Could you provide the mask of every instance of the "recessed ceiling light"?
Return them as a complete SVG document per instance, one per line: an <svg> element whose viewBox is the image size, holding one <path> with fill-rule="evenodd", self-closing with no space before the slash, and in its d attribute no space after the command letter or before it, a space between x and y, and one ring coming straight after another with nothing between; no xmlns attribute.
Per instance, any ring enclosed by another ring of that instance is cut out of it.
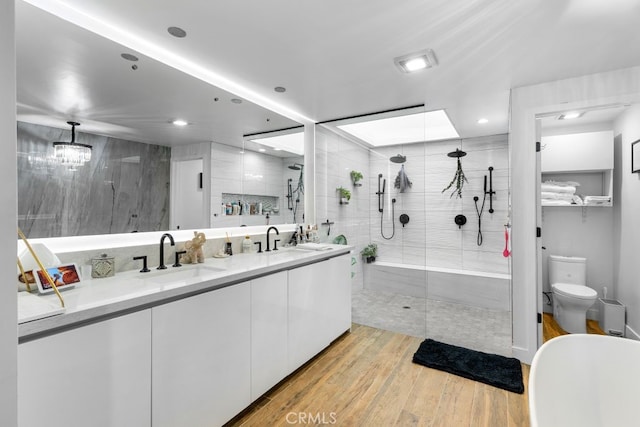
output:
<svg viewBox="0 0 640 427"><path fill-rule="evenodd" d="M286 92L286 88L284 87L278 86L274 88L274 91L279 93L283 93Z"/></svg>
<svg viewBox="0 0 640 427"><path fill-rule="evenodd" d="M241 104L242 102L242 100L238 98L232 98L230 101L233 103L237 104Z"/></svg>
<svg viewBox="0 0 640 427"><path fill-rule="evenodd" d="M178 38L182 38L186 37L186 31L181 28L173 26L172 27L168 27L167 30L171 35Z"/></svg>
<svg viewBox="0 0 640 427"><path fill-rule="evenodd" d="M180 119L177 119L172 122L172 123L177 126L184 126L188 125L188 122L184 120Z"/></svg>
<svg viewBox="0 0 640 427"><path fill-rule="evenodd" d="M409 73L436 66L438 62L432 49L427 49L421 51L395 58L394 59L395 64L403 73Z"/></svg>
<svg viewBox="0 0 640 427"><path fill-rule="evenodd" d="M261 149L260 147L259 152L266 152L266 149L262 148Z"/></svg>
<svg viewBox="0 0 640 427"><path fill-rule="evenodd" d="M557 119L560 120L568 120L577 118L581 117L584 113L584 112L571 111L573 112L568 112L560 115Z"/></svg>
<svg viewBox="0 0 640 427"><path fill-rule="evenodd" d="M477 120L477 123L480 124L484 124L488 123L488 119L484 118L481 118Z"/></svg>
<svg viewBox="0 0 640 427"><path fill-rule="evenodd" d="M128 53L122 53L121 56L123 59L134 62L139 60L140 59L136 56L132 54Z"/></svg>

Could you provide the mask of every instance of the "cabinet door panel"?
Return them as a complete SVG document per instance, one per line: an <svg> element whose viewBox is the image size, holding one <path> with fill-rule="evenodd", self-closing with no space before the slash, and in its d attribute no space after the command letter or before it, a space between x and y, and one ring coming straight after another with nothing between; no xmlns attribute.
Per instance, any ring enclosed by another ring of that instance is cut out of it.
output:
<svg viewBox="0 0 640 427"><path fill-rule="evenodd" d="M152 334L153 358L153 426L203 426L222 425L250 404L250 283L246 282L152 308Z"/></svg>
<svg viewBox="0 0 640 427"><path fill-rule="evenodd" d="M287 352L288 347L287 340L287 272L282 272L260 278L251 281L251 338L252 342L251 351L251 374L252 385L251 390L252 400L255 400L288 375Z"/></svg>
<svg viewBox="0 0 640 427"><path fill-rule="evenodd" d="M288 283L289 289L289 369L293 371L320 352L342 333L350 328L351 320L351 295L349 255L345 255L315 264L302 267L289 271Z"/></svg>
<svg viewBox="0 0 640 427"><path fill-rule="evenodd" d="M19 423L20 427L91 426L151 426L151 309L97 323L18 345L18 399Z"/></svg>

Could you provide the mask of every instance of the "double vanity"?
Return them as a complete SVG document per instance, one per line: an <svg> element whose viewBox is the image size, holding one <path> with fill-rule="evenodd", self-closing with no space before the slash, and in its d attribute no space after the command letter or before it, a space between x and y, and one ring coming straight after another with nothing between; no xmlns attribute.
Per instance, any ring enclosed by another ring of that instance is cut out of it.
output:
<svg viewBox="0 0 640 427"><path fill-rule="evenodd" d="M204 263L142 273L137 270L122 272L110 278L87 280L63 293L66 309L64 314L19 324L18 368L19 418L21 426L115 425L122 426L211 426L224 424L287 376L312 358L351 327L351 246L327 245L313 249L285 248L267 253L238 254L225 258L207 258ZM55 294L39 297L55 300Z"/></svg>

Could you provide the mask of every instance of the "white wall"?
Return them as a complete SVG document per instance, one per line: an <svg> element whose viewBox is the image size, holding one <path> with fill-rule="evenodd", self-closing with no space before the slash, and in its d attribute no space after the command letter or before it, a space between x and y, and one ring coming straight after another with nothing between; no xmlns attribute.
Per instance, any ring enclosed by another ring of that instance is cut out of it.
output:
<svg viewBox="0 0 640 427"><path fill-rule="evenodd" d="M15 273L16 247L17 202L16 193L17 182L16 157L16 97L14 14L14 1L1 1L0 6L0 51L3 59L0 65L0 156L7 160L0 170L0 181L2 188L2 203L0 203L0 234L2 241L0 245L0 270L6 274ZM0 286L0 426L17 426L17 312L16 289L5 284L14 283L14 279L3 280L4 286Z"/></svg>
<svg viewBox="0 0 640 427"><path fill-rule="evenodd" d="M614 257L616 264L614 279L616 284L614 297L627 306L627 326L631 331L627 330L627 336L633 336L638 340L640 332L640 264L639 260L640 248L640 228L638 224L640 209L640 173L631 174L631 143L640 139L640 105L635 104L619 117L614 124L616 169L614 177L614 192L616 225L614 231Z"/></svg>
<svg viewBox="0 0 640 427"><path fill-rule="evenodd" d="M539 259L537 253L537 239L534 234L537 225L536 212L536 115L625 102L638 102L640 98L640 66L626 69L596 74L514 89L511 100L510 163L512 171L511 178L512 244L513 341L513 355L525 362L530 363L537 349L538 327L536 321L537 291Z"/></svg>

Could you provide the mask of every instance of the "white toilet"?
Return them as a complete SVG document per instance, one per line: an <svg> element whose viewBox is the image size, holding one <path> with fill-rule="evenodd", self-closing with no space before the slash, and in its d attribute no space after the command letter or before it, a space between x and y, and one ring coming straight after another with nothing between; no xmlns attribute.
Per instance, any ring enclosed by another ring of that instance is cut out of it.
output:
<svg viewBox="0 0 640 427"><path fill-rule="evenodd" d="M568 333L586 333L586 312L594 303L597 298L597 292L586 286L586 258L550 255L548 262L549 279L553 295L553 315L560 327Z"/></svg>

